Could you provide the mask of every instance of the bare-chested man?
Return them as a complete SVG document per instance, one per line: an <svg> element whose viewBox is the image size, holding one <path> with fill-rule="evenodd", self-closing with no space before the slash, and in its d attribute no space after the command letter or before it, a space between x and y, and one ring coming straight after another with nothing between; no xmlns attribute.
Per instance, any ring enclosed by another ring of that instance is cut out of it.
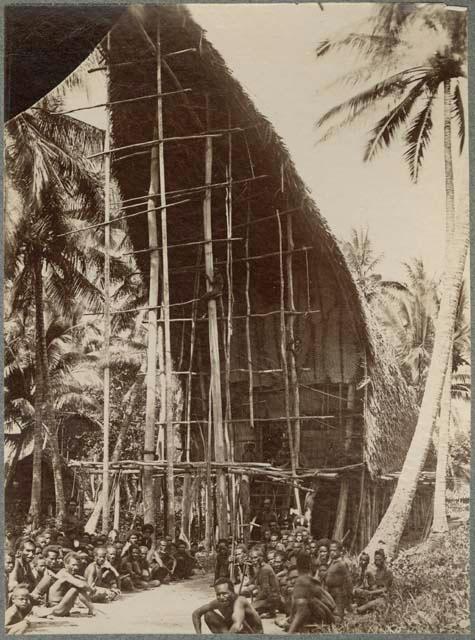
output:
<svg viewBox="0 0 475 640"><path fill-rule="evenodd" d="M289 633L300 633L306 624L331 624L334 620L335 602L328 592L322 587L316 579L311 577L312 567L311 555L303 552L297 556L297 567L298 575L293 588L291 604Z"/></svg>
<svg viewBox="0 0 475 640"><path fill-rule="evenodd" d="M232 583L224 577L216 581L214 586L216 595L216 599L194 611L191 618L197 635L202 633L201 617L203 617L212 634L232 633L249 634L262 634L263 630L261 619L256 611L245 597L236 594Z"/></svg>
<svg viewBox="0 0 475 640"><path fill-rule="evenodd" d="M51 608L47 609L46 613L55 616L69 616L71 610L75 604L78 598L86 605L89 615L94 615L94 608L89 597L91 592L91 588L83 577L79 574L80 568L80 561L78 555L73 552L69 552L64 559L64 567L58 571L56 582L49 588L48 601Z"/></svg>
<svg viewBox="0 0 475 640"><path fill-rule="evenodd" d="M104 570L112 568L107 559L107 552L105 547L101 546L94 549L94 560L86 567L84 574L86 581L91 588L91 600L98 603L105 602L109 602L117 598L121 591L116 587L108 588L103 582L103 576Z"/></svg>
<svg viewBox="0 0 475 640"><path fill-rule="evenodd" d="M340 543L336 541L331 541L329 550L330 562L325 577L325 585L328 591L333 598L336 604L336 615L342 620L344 616L345 609L351 610L352 585L350 572L347 565L341 557L341 547Z"/></svg>
<svg viewBox="0 0 475 640"><path fill-rule="evenodd" d="M357 608L357 612L361 614L380 609L386 604L388 594L393 584L393 575L386 565L386 557L383 549L377 549L374 554L374 569L370 569L367 573L367 588L364 593L360 590L360 600L366 601Z"/></svg>

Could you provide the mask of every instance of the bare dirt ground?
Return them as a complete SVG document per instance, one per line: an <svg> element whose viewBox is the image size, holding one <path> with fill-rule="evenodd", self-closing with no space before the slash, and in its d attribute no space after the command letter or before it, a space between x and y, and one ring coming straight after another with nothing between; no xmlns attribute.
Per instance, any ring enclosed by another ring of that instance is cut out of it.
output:
<svg viewBox="0 0 475 640"><path fill-rule="evenodd" d="M96 613L95 617L88 617L86 613L74 614L70 617L50 620L33 621L27 631L31 634L53 634L58 635L81 634L173 634L194 633L191 617L193 610L209 601L213 598L214 592L210 585L212 581L212 575L198 575L189 580L160 587L139 593L125 594L118 600L112 603L95 605ZM265 633L274 634L282 631L270 620L263 620ZM205 623L203 621L203 633L209 633Z"/></svg>

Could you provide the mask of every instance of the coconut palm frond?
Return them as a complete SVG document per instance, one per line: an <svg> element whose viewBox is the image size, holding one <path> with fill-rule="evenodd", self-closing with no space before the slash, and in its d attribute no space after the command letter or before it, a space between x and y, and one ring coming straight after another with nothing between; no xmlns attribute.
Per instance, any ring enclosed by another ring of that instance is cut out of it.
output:
<svg viewBox="0 0 475 640"><path fill-rule="evenodd" d="M404 157L409 167L411 177L414 182L417 182L425 151L430 141L431 133L433 124L432 117L432 111L434 102L438 89L438 84L434 83L431 88L424 107L417 115L414 119L412 124L408 129L405 137L407 148Z"/></svg>
<svg viewBox="0 0 475 640"><path fill-rule="evenodd" d="M453 116L458 122L459 151L462 153L464 147L465 137L465 122L464 107L459 84L457 81L452 96L452 108Z"/></svg>
<svg viewBox="0 0 475 640"><path fill-rule="evenodd" d="M327 111L317 122L317 126L320 127L330 120L342 114L346 113L350 116L362 109L367 109L373 107L382 100L392 97L405 90L412 83L421 81L430 71L430 67L424 67L418 66L395 74L386 79L376 83L368 89L361 92L349 99Z"/></svg>
<svg viewBox="0 0 475 640"><path fill-rule="evenodd" d="M386 40L386 36L382 35L359 33L352 33L340 39L333 40L327 39L323 40L317 47L315 52L318 59L332 52L350 48L364 55L370 54L380 48Z"/></svg>
<svg viewBox="0 0 475 640"><path fill-rule="evenodd" d="M407 94L401 102L378 122L372 132L372 135L367 144L364 156L365 162L373 159L378 151L384 147L389 147L396 133L406 122L416 101L418 100L422 93L427 80L424 78L413 87Z"/></svg>

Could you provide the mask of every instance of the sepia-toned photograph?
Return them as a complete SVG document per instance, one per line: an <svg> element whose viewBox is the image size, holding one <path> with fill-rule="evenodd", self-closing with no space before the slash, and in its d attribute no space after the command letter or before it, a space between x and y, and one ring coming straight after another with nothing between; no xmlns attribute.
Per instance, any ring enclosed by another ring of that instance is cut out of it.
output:
<svg viewBox="0 0 475 640"><path fill-rule="evenodd" d="M301 4L6 5L4 18L5 64L3 208L4 252L4 632L10 635L269 634L470 634L469 559L471 367L469 240L467 9L440 3L310 2Z"/></svg>

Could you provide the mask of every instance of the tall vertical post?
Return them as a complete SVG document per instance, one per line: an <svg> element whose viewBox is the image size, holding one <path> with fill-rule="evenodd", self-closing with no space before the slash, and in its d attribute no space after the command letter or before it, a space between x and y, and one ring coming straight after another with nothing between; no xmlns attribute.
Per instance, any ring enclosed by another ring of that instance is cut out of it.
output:
<svg viewBox="0 0 475 640"><path fill-rule="evenodd" d="M296 358L297 343L295 335L295 315L291 313L295 311L293 273L293 260L294 242L293 235L292 216L287 216L287 246L288 250L287 259L287 279L288 305L291 312L288 319L289 348L290 372L290 378L292 393L292 408L294 419L294 451L296 467L299 466L301 432L300 413L300 398L298 378Z"/></svg>
<svg viewBox="0 0 475 640"><path fill-rule="evenodd" d="M285 316L285 287L283 257L283 241L282 226L279 212L277 209L276 214L279 244L280 287L280 330L281 338L280 345L284 387L284 401L289 447L290 461L291 465L292 477L295 483L297 477L296 470L297 469L296 462L293 430L290 415L290 401L289 378L287 358L287 336ZM299 490L296 484L294 484L294 494L296 506L299 514L302 514Z"/></svg>
<svg viewBox="0 0 475 640"><path fill-rule="evenodd" d="M246 319L245 323L246 331L246 341L247 357L248 379L249 413L250 426L254 429L254 390L252 354L251 346L250 323L251 306L250 297L250 289L251 267L249 259L249 232L251 213L251 208L248 202L247 216L246 237L245 236L246 278L245 287L246 309Z"/></svg>
<svg viewBox="0 0 475 640"><path fill-rule="evenodd" d="M110 172L111 165L110 146L110 109L106 107L106 125L104 145L104 220L105 224L104 229L104 304L103 327L104 351L104 369L103 373L104 395L103 418L103 464L102 487L102 530L104 534L108 534L109 524L109 446L110 424L110 298ZM110 34L107 34L107 53L110 47Z"/></svg>
<svg viewBox="0 0 475 640"><path fill-rule="evenodd" d="M165 371L166 391L166 448L167 458L166 481L168 502L167 507L167 526L168 534L175 538L175 507L174 484L174 462L175 450L173 416L173 390L170 321L169 300L168 244L167 235L167 223L164 142L160 142L158 147L159 157L161 222L162 256L162 312L164 332ZM162 75L160 25L158 20L156 37L157 75L157 129L158 139L162 141L164 137L162 86Z"/></svg>
<svg viewBox="0 0 475 640"><path fill-rule="evenodd" d="M120 520L120 486L121 474L119 470L116 476L116 482L114 502L114 513L113 528L119 532Z"/></svg>
<svg viewBox="0 0 475 640"><path fill-rule="evenodd" d="M220 361L216 299L211 297L208 301L208 324L209 336L212 414L214 436L215 462L224 462L225 458L220 367ZM212 289L214 278L214 269L212 235L211 188L206 188L203 204L203 214L205 249L205 267L207 279L206 286L208 292ZM216 474L217 525L220 537L227 537L228 533L227 518L227 502L226 477L223 470L218 468ZM213 149L211 137L207 136L205 143L205 184L209 186L212 182Z"/></svg>

